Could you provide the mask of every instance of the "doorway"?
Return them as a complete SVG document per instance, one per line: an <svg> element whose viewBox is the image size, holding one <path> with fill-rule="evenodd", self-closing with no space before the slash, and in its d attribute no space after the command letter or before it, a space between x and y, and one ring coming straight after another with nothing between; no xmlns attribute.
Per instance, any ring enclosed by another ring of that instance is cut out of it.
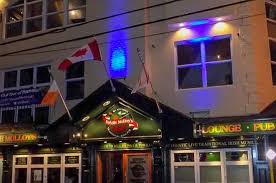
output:
<svg viewBox="0 0 276 183"><path fill-rule="evenodd" d="M130 151L115 151L113 152L99 152L97 155L97 183L135 183L139 182L144 183L152 183L152 152L144 152L138 151L140 152Z"/></svg>

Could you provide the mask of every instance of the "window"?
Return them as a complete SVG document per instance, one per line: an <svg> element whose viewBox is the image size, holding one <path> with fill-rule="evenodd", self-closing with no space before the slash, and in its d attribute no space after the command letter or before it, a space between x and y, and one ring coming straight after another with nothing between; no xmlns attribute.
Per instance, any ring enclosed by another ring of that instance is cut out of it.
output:
<svg viewBox="0 0 276 183"><path fill-rule="evenodd" d="M31 182L32 183L41 183L45 182L52 183L58 183L62 182L73 183L81 183L81 173L82 169L81 164L81 153L55 154L45 154L19 155L13 155L12 170L13 171L12 178L12 182L21 183ZM66 159L70 158L71 162L67 164Z"/></svg>
<svg viewBox="0 0 276 183"><path fill-rule="evenodd" d="M67 100L80 99L84 97L84 62L81 62L74 64L71 66L70 67L66 73L66 77L67 93L66 98Z"/></svg>
<svg viewBox="0 0 276 183"><path fill-rule="evenodd" d="M229 85L233 84L232 75L231 52L231 48L230 43L231 38L228 36L221 36L217 37L211 37L213 38L205 37L199 40L199 38L192 40L178 42L176 43L177 59L177 69L178 89L182 89L193 88L218 86L225 85Z"/></svg>
<svg viewBox="0 0 276 183"><path fill-rule="evenodd" d="M266 2L265 6L266 8L266 17L271 20L274 21L276 21L276 4L275 0L274 2L270 1L272 2Z"/></svg>
<svg viewBox="0 0 276 183"><path fill-rule="evenodd" d="M64 26L72 24L84 22L86 19L86 0L32 0L34 1L25 0L18 1L7 9L6 18L6 38L18 36L33 32L43 31L47 29L55 28Z"/></svg>
<svg viewBox="0 0 276 183"><path fill-rule="evenodd" d="M272 76L273 85L276 85L276 40L270 39L269 42L271 62Z"/></svg>
<svg viewBox="0 0 276 183"><path fill-rule="evenodd" d="M49 65L40 66L23 68L13 69L15 70L4 71L4 91L19 90L24 88L28 88L32 87L36 88L40 88L47 93L51 81L50 76L48 70L50 67ZM20 123L31 123L35 122L37 124L47 124L49 119L49 106L32 105L30 106L17 106L10 108L1 108L1 123L13 123L15 122Z"/></svg>
<svg viewBox="0 0 276 183"><path fill-rule="evenodd" d="M218 182L225 183L223 182L234 183L253 183L253 177L252 162L251 153L250 149L240 148L238 149L217 149L207 150L209 149L201 150L175 150L171 151L171 183L184 182L192 182L196 183L209 182Z"/></svg>

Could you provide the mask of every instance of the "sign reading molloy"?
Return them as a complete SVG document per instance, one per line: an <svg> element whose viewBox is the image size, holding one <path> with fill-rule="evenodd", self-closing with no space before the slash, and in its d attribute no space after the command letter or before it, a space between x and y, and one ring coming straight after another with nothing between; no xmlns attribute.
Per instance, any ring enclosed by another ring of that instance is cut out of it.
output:
<svg viewBox="0 0 276 183"><path fill-rule="evenodd" d="M0 144L10 144L27 143L31 143L37 141L38 137L38 135L34 132L28 132L30 133L9 134L0 134Z"/></svg>
<svg viewBox="0 0 276 183"><path fill-rule="evenodd" d="M276 121L257 121L253 122L239 122L227 123L223 123L215 124L217 123L209 124L203 124L201 129L202 131L202 135L205 136L232 136L243 135L262 134L267 134L276 133Z"/></svg>

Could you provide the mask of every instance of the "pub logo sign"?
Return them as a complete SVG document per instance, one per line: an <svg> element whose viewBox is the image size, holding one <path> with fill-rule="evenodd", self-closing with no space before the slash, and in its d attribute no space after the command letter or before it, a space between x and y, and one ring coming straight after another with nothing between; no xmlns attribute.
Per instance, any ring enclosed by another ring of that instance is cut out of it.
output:
<svg viewBox="0 0 276 183"><path fill-rule="evenodd" d="M123 137L127 136L130 132L138 130L138 123L134 121L134 119L128 110L122 108L118 108L106 113L102 114L102 119L105 123L107 127L108 132L113 136L116 137Z"/></svg>

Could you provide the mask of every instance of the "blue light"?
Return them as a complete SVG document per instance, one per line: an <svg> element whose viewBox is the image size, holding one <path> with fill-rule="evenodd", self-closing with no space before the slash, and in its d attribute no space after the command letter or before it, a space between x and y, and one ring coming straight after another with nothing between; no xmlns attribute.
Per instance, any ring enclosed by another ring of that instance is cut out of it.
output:
<svg viewBox="0 0 276 183"><path fill-rule="evenodd" d="M203 37L195 38L188 41L190 42L200 42L210 40L212 39L212 37L206 36L207 37Z"/></svg>
<svg viewBox="0 0 276 183"><path fill-rule="evenodd" d="M111 55L110 67L110 71L111 77L115 79L116 78L125 78L127 75L127 60L125 44L121 41L121 42L112 43L111 46L110 52L111 51L110 57Z"/></svg>
<svg viewBox="0 0 276 183"><path fill-rule="evenodd" d="M208 24L209 22L209 20L197 20L199 21L194 21L189 23L188 26L195 26L199 25Z"/></svg>

